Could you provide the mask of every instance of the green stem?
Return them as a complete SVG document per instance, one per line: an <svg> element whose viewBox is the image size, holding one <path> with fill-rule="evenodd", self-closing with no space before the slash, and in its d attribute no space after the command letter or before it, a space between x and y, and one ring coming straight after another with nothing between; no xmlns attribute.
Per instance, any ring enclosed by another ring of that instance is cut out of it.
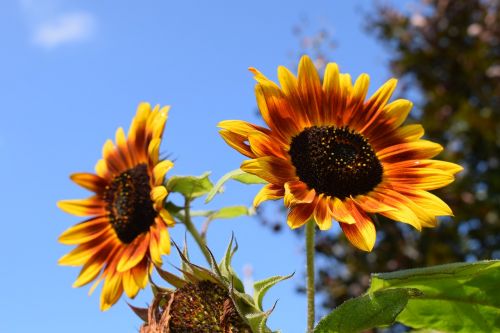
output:
<svg viewBox="0 0 500 333"><path fill-rule="evenodd" d="M192 222L190 214L190 200L186 198L185 200L184 211L184 223L188 231L193 237L198 245L204 256L207 261L208 264L211 264L211 256L206 246L206 243Z"/></svg>
<svg viewBox="0 0 500 333"><path fill-rule="evenodd" d="M312 333L313 331L315 320L315 310L314 306L315 292L315 282L314 278L315 270L314 266L315 236L315 222L313 218L307 222L306 229L306 254L307 276L307 332Z"/></svg>

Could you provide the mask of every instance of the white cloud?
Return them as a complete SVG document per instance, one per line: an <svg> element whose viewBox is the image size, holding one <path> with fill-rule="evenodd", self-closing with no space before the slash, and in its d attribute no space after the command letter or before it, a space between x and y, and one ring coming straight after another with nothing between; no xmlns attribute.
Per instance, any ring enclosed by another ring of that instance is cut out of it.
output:
<svg viewBox="0 0 500 333"><path fill-rule="evenodd" d="M94 34L96 22L94 17L90 14L86 12L75 12L63 14L54 19L42 22L38 24L34 27L33 38L33 42L37 45L47 48L53 48L63 44L84 41L89 39Z"/></svg>

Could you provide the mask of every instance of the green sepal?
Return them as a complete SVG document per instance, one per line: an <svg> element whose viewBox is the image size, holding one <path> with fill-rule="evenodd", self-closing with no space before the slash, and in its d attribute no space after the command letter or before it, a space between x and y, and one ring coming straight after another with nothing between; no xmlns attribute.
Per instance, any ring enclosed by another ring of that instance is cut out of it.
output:
<svg viewBox="0 0 500 333"><path fill-rule="evenodd" d="M277 301L276 301L271 309L265 312L257 312L250 314L247 315L246 318L251 328L254 333L272 333L272 332L267 326L267 321L269 317L274 309L277 303Z"/></svg>
<svg viewBox="0 0 500 333"><path fill-rule="evenodd" d="M255 176L256 175L249 174L240 169L235 170L231 171L226 174L219 179L213 187L208 193L205 200L205 203L211 202L216 194L223 192L223 185L228 181L232 179L245 184L267 184L267 182L259 177Z"/></svg>
<svg viewBox="0 0 500 333"><path fill-rule="evenodd" d="M253 297L255 305L263 312L262 303L263 298L268 290L281 281L287 280L295 274L293 273L285 276L275 276L271 277L255 282L253 286L254 290L254 294Z"/></svg>
<svg viewBox="0 0 500 333"><path fill-rule="evenodd" d="M234 271L231 265L232 258L234 254L238 249L238 245L235 239L233 234L227 248L222 260L221 261L218 266L222 276L226 278L232 285L234 289L244 294L244 286L242 282ZM234 241L234 247L232 246Z"/></svg>
<svg viewBox="0 0 500 333"><path fill-rule="evenodd" d="M313 330L314 333L350 333L361 332L375 327L391 325L395 322L396 318L403 310L410 299L422 296L422 292L414 288L395 288L377 291L373 293L369 293L359 297L348 300L342 304L329 314L324 317Z"/></svg>
<svg viewBox="0 0 500 333"><path fill-rule="evenodd" d="M213 186L212 182L208 179L210 172L206 172L199 176L173 176L169 178L167 182L166 187L169 192L176 192L181 194L189 200L202 196L206 194L212 190Z"/></svg>

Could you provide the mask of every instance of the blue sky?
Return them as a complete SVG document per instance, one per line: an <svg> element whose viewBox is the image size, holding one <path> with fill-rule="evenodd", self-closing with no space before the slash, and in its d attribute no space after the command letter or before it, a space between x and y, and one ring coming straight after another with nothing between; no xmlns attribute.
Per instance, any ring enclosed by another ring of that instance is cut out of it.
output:
<svg viewBox="0 0 500 333"><path fill-rule="evenodd" d="M361 1L205 1L132 1L126 2L43 0L13 0L0 3L0 98L1 102L0 151L3 161L0 165L2 228L0 280L3 290L0 299L0 332L136 332L140 324L123 299L106 313L100 313L98 292L88 298L86 286L75 290L71 286L80 269L57 266L57 259L72 248L57 243L58 234L81 219L59 212L55 202L61 199L82 198L89 194L70 182L68 175L78 171L92 171L106 139L112 138L118 126L128 127L138 103L144 101L172 106L161 151L177 159L171 175L199 174L211 169L214 181L227 172L238 167L244 158L224 144L217 133L216 124L223 119L240 119L256 121L255 112L254 82L247 68L252 65L275 80L277 66L293 64L300 49L298 40L292 33L292 28L304 17L308 17L311 33L326 25L338 46L332 53L333 60L339 63L341 70L357 76L363 71L371 74L371 92L389 77L386 64L387 56L382 47L362 30L363 12L371 9ZM302 283L304 264L302 240L288 231L276 235L260 225L256 219L248 217L213 223L208 236L209 244L216 256L220 258L233 230L240 245L234 261L235 269L241 274L245 265L252 265L255 279L296 272L294 278L281 284L269 293L265 303L269 308L277 298L279 303L268 325L284 332L303 332L305 328L305 297L296 294L295 288ZM228 184L225 194L211 202L211 208L234 204L250 204L259 186L248 187L238 184ZM144 306L151 296L148 289L130 303ZM185 229L180 225L172 230L172 237L180 242ZM178 265L178 256L165 257L167 263ZM193 261L203 263L202 257L194 252Z"/></svg>

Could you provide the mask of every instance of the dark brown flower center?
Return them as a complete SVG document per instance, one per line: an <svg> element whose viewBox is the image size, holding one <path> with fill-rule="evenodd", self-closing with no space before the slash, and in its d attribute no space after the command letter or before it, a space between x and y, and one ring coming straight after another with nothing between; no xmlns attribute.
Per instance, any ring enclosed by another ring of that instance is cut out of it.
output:
<svg viewBox="0 0 500 333"><path fill-rule="evenodd" d="M305 129L292 139L289 152L298 177L311 188L316 190L318 194L322 194L343 199L347 197L367 193L374 189L382 180L383 168L371 146L362 135L345 127L338 128L333 126L312 126Z"/></svg>
<svg viewBox="0 0 500 333"><path fill-rule="evenodd" d="M149 182L150 178L148 174L146 164L140 164L132 168L127 170L116 176L106 188L103 195L104 199L107 203L107 209L111 225L115 231L118 238L125 244L131 243L137 236L144 232L148 231L150 226L152 225L157 214L153 207L153 203L150 197L151 187Z"/></svg>

